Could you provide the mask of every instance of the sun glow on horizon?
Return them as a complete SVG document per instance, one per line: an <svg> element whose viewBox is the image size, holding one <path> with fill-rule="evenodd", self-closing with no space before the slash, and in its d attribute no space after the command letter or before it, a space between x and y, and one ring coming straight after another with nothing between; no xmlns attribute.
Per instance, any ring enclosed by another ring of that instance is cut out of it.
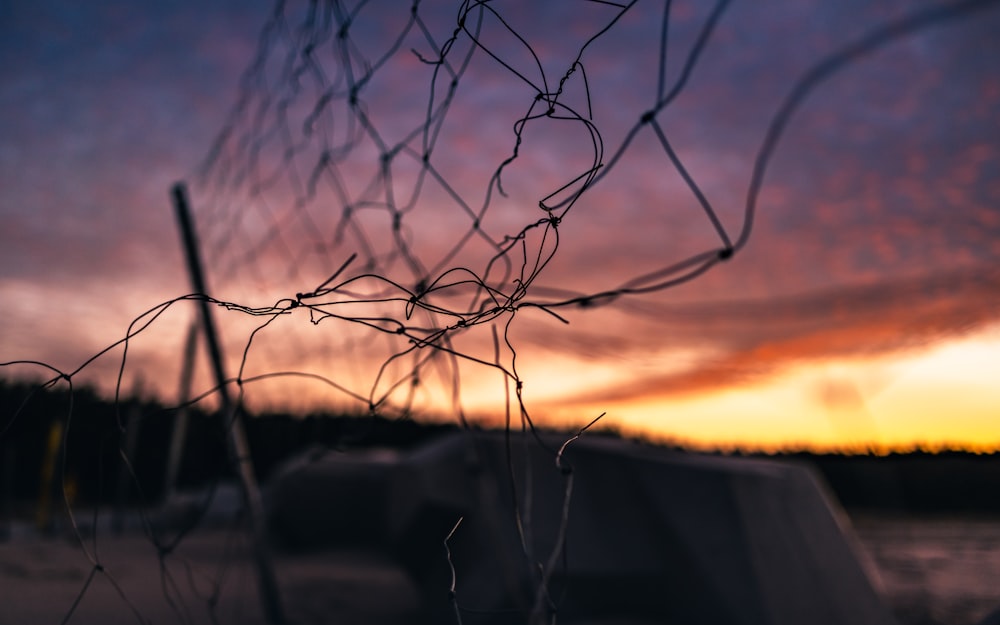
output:
<svg viewBox="0 0 1000 625"><path fill-rule="evenodd" d="M595 401L592 408L578 404L561 409L549 404L544 412L560 424L586 422L588 413L607 412L606 421L629 435L702 448L779 450L786 449L890 451L894 450L955 448L976 451L1000 450L1000 387L995 376L1000 369L1000 328L996 327L922 350L865 358L800 363L756 384L713 390L685 397L652 395L605 402Z"/></svg>
<svg viewBox="0 0 1000 625"><path fill-rule="evenodd" d="M806 450L819 452L882 453L920 449L934 451L953 449L980 453L1000 450L1000 327L995 326L916 350L849 359L798 361L771 375L739 386L720 386L689 394L647 392L601 398L601 389L616 389L636 372L651 369L655 358L642 362L596 361L564 355L533 353L522 369L525 405L535 425L572 430L585 425L604 413L600 425L637 438L707 450L778 451ZM246 383L243 390L251 413L284 412L295 414L366 413L364 402L348 399L318 378L293 375ZM484 427L498 427L506 422L505 406L509 406L510 423L519 428L520 423L513 383L505 399L502 376L498 370L479 367L479 375L463 376L459 403L468 422ZM452 396L429 386L423 403L408 416L427 422L459 422ZM690 350L673 357L658 356L674 373L698 366L700 354ZM396 412L388 405L384 415L392 417Z"/></svg>

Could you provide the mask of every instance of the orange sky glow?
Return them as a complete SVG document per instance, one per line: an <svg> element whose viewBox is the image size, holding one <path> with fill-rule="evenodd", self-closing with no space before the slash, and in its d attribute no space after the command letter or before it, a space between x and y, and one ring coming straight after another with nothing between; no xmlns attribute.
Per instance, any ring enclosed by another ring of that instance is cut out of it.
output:
<svg viewBox="0 0 1000 625"><path fill-rule="evenodd" d="M196 313L168 193L175 180L187 180L231 377L240 376L250 410L408 412L419 419L520 424L518 390L527 416L541 425L578 428L598 417L625 434L705 448L884 451L914 448L1000 450L1000 81L995 70L1000 12L994 7L895 39L818 83L789 118L768 162L752 217L746 207L759 151L773 119L800 77L875 27L932 2L778 2L770 9L736 2L720 18L678 97L657 109L712 16L704 3L676 3L666 60L659 58L662 8L591 3L567 17L556 9L471 15L458 32L450 4L424 3L425 32L408 24L409 14L360 16L354 21L353 78L333 61L290 78L279 60L298 43L286 31L273 36L270 49L255 50L269 1L201 9L192 2L154 9L156 16L97 10L84 18L18 8L1 28L5 58L0 94L14 113L0 120L0 316L2 376L45 379L53 367L107 393L139 387L168 403L176 402L186 334ZM711 261L697 278L666 287L678 264L702 254ZM196 360L194 393L213 388L203 345ZM448 66L428 62L457 31ZM669 156L666 140L699 188L696 194ZM88 359L122 340L135 320L142 331L93 361ZM143 34L120 27L122 22L156 24ZM260 51L259 74L240 75ZM351 109L348 79L365 106ZM549 114L533 109L542 101L554 102ZM455 100L445 99L454 73Z"/></svg>

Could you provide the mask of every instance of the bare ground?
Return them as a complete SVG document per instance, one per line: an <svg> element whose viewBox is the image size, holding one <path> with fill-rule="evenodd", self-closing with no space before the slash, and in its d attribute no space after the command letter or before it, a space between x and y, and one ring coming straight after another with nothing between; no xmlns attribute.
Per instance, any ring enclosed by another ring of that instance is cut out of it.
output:
<svg viewBox="0 0 1000 625"><path fill-rule="evenodd" d="M202 530L182 541L177 550L161 559L149 539L134 529L114 538L109 533L86 545L102 566L97 567L71 537L45 538L31 533L0 543L0 624L59 624L72 613L69 623L180 623L199 624L263 623L254 570L242 535L218 529ZM945 518L919 518L857 514L852 519L861 547L875 566L884 596L902 625L971 625L979 622L1000 605L1000 519L959 517ZM282 602L290 622L301 625L416 623L420 601L414 583L392 562L372 554L339 552L304 555L275 554L274 561L282 592Z"/></svg>
<svg viewBox="0 0 1000 625"><path fill-rule="evenodd" d="M1000 518L945 517L929 518L858 514L853 517L854 528L863 547L873 560L881 580L884 596L902 625L970 625L978 623L992 611L1000 607Z"/></svg>

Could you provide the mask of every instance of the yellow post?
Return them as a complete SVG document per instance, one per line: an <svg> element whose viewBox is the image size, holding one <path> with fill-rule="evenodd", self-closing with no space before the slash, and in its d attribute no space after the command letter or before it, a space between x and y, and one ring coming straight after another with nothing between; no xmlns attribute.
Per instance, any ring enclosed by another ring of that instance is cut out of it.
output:
<svg viewBox="0 0 1000 625"><path fill-rule="evenodd" d="M46 447L46 451L41 469L39 500L36 515L36 523L39 530L45 532L52 530L52 501L57 470L64 431L64 427L61 419L55 419L50 427Z"/></svg>

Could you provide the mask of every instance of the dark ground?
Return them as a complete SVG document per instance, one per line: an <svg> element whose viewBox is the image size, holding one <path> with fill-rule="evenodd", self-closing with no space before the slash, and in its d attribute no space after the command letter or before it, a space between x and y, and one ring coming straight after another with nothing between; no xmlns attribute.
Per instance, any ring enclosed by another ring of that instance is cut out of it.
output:
<svg viewBox="0 0 1000 625"><path fill-rule="evenodd" d="M203 530L191 535L169 559L163 577L155 549L141 533L132 528L116 539L107 534L96 545L109 577L97 572L69 623L144 623L213 623L209 607L218 592L213 615L220 625L261 623L253 565L244 557L226 558L246 547L243 536L220 529ZM866 514L851 519L864 552L874 565L887 603L892 607L901 625L973 625L1000 604L1000 518L947 517L921 518ZM297 625L415 623L418 603L417 589L397 565L368 553L330 552L294 555L277 552L274 559L287 615ZM65 536L44 538L34 534L0 544L0 624L60 624L94 568L78 545Z"/></svg>
<svg viewBox="0 0 1000 625"><path fill-rule="evenodd" d="M883 595L902 625L968 625L980 622L990 611L1000 608L1000 517L910 517L895 515L855 514L852 523L865 552L873 561L882 585Z"/></svg>

